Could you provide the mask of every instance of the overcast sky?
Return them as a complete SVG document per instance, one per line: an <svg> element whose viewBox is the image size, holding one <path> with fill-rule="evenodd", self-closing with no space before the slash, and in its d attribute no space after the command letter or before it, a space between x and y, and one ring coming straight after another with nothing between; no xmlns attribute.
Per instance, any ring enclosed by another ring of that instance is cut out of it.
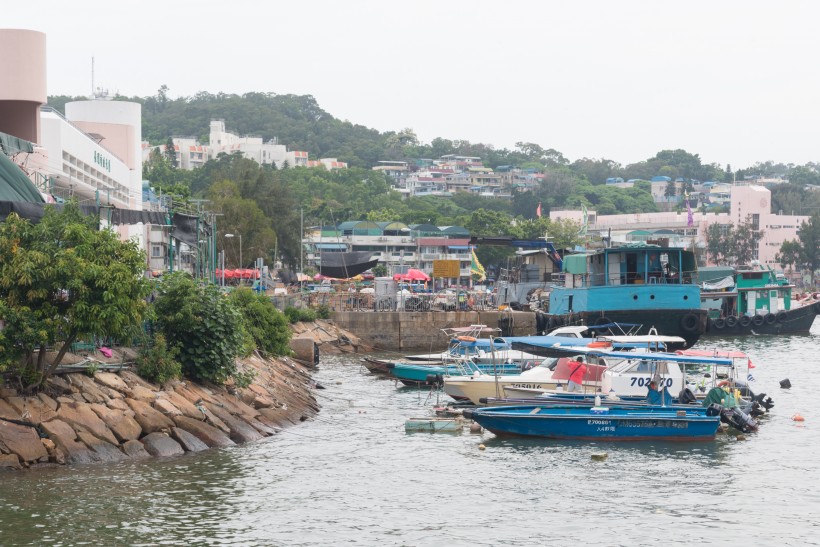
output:
<svg viewBox="0 0 820 547"><path fill-rule="evenodd" d="M48 94L84 95L91 94L91 58L95 58L95 84L127 96L151 96L164 84L173 99L199 92L309 94L331 115L383 131L412 128L423 143L439 137L492 144L497 148L511 148L520 140L559 150L569 159L606 158L625 164L647 159L660 150L680 148L699 154L704 163L730 164L735 170L763 160L799 164L820 160L820 71L816 62L820 46L820 2L711 0L682 2L625 0L565 1L401 0L175 1L32 0L14 10L5 10L0 24L5 28L28 28L47 34Z"/></svg>

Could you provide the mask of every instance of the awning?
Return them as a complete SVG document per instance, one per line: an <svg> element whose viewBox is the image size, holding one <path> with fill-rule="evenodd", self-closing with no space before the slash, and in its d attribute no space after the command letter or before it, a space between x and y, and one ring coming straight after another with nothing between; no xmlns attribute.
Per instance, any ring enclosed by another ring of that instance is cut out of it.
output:
<svg viewBox="0 0 820 547"><path fill-rule="evenodd" d="M320 250L346 250L347 248L346 244L342 243L317 243L316 248Z"/></svg>
<svg viewBox="0 0 820 547"><path fill-rule="evenodd" d="M469 246L455 245L453 246L448 246L448 249L459 250L469 250Z"/></svg>

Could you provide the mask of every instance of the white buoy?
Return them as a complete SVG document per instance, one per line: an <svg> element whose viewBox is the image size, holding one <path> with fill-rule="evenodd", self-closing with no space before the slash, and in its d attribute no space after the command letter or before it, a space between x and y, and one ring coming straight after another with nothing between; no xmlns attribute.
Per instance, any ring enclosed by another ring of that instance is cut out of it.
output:
<svg viewBox="0 0 820 547"><path fill-rule="evenodd" d="M594 453L591 455L591 459L597 461L602 461L608 458L608 454L604 452L605 453Z"/></svg>
<svg viewBox="0 0 820 547"><path fill-rule="evenodd" d="M480 449L478 450L485 450L486 446L484 444L480 444L478 448Z"/></svg>
<svg viewBox="0 0 820 547"><path fill-rule="evenodd" d="M474 422L470 424L470 433L480 433L482 432L482 428L479 423Z"/></svg>

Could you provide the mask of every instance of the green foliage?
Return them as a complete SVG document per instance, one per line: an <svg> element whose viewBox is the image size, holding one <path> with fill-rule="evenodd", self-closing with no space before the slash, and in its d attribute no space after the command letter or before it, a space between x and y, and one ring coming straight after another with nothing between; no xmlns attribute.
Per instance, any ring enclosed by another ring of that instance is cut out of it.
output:
<svg viewBox="0 0 820 547"><path fill-rule="evenodd" d="M317 312L311 309L305 308L286 307L284 313L288 320L291 324L299 322L314 322L317 318Z"/></svg>
<svg viewBox="0 0 820 547"><path fill-rule="evenodd" d="M24 388L33 388L44 382L60 363L73 342L79 339L91 339L96 336L117 338L128 334L134 325L140 324L146 311L145 297L150 289L142 276L144 268L144 256L134 241L122 242L112 230L98 230L99 219L94 216L83 216L76 204L68 204L60 211L48 205L40 222L33 224L13 213L0 225L0 318L6 322L0 340L0 353L3 364L18 363L17 369ZM47 348L52 346L58 349L56 357L48 364L45 358Z"/></svg>
<svg viewBox="0 0 820 547"><path fill-rule="evenodd" d="M256 294L248 288L242 287L230 292L230 300L239 311L242 316L245 329L252 337L254 347L260 350L263 354L275 356L290 354L289 344L292 333L288 325L288 321L284 314L280 312L266 296Z"/></svg>
<svg viewBox="0 0 820 547"><path fill-rule="evenodd" d="M241 314L227 297L223 295L217 286L210 284L199 284L183 271L166 275L158 287L158 296L154 303L156 318L160 329L170 345L180 347L179 360L185 375L198 380L207 380L221 384L237 372L236 361L245 348L246 333Z"/></svg>
<svg viewBox="0 0 820 547"><path fill-rule="evenodd" d="M141 348L136 360L137 374L146 379L161 385L170 380L180 377L182 373L182 368L177 358L179 354L179 347L169 346L163 334L156 334L151 342Z"/></svg>
<svg viewBox="0 0 820 547"><path fill-rule="evenodd" d="M323 319L325 320L330 319L331 311L330 307L325 304L321 304L316 310L316 315L318 319Z"/></svg>
<svg viewBox="0 0 820 547"><path fill-rule="evenodd" d="M383 277L387 276L387 267L383 264L380 263L373 267L372 270L374 277Z"/></svg>
<svg viewBox="0 0 820 547"><path fill-rule="evenodd" d="M713 262L719 265L728 265L735 266L750 263L753 258L753 251L757 247L759 239L766 233L762 230L755 231L750 219L748 217L745 222L735 225L710 224L706 232L706 251Z"/></svg>
<svg viewBox="0 0 820 547"><path fill-rule="evenodd" d="M808 221L801 224L798 234L798 240L784 242L778 254L778 259L784 267L793 266L809 272L811 277L811 285L814 286L816 273L820 266L820 211L810 217Z"/></svg>

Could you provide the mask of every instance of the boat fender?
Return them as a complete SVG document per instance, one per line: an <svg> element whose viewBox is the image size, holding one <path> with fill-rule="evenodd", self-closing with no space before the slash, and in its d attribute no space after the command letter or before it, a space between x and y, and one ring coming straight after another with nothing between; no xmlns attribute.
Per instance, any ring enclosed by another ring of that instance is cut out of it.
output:
<svg viewBox="0 0 820 547"><path fill-rule="evenodd" d="M472 336L459 336L458 335L457 340L467 342L475 342L476 340L476 338Z"/></svg>
<svg viewBox="0 0 820 547"><path fill-rule="evenodd" d="M731 382L727 380L723 380L716 385L719 387L723 387L728 386L732 383Z"/></svg>
<svg viewBox="0 0 820 547"><path fill-rule="evenodd" d="M693 313L688 313L681 318L680 324L682 329L687 332L693 332L697 331L698 327L699 319L697 315Z"/></svg>
<svg viewBox="0 0 820 547"><path fill-rule="evenodd" d="M738 321L737 317L733 316L730 316L725 319L725 325L730 328L735 326L736 325Z"/></svg>
<svg viewBox="0 0 820 547"><path fill-rule="evenodd" d="M587 347L592 348L604 348L611 347L612 343L609 341L594 341L587 344Z"/></svg>
<svg viewBox="0 0 820 547"><path fill-rule="evenodd" d="M601 316L596 320L594 324L597 326L598 325L603 325L608 324L613 322L606 316Z"/></svg>
<svg viewBox="0 0 820 547"><path fill-rule="evenodd" d="M685 388L681 390L678 396L679 404L691 404L697 401L696 397L690 388Z"/></svg>
<svg viewBox="0 0 820 547"><path fill-rule="evenodd" d="M764 316L760 315L755 315L752 319L752 323L756 326L760 326L764 324Z"/></svg>
<svg viewBox="0 0 820 547"><path fill-rule="evenodd" d="M752 320L749 316L744 315L740 317L738 321L739 323L742 327L746 327L750 325Z"/></svg>
<svg viewBox="0 0 820 547"><path fill-rule="evenodd" d="M712 323L712 325L716 327L717 329L721 329L724 328L725 324L725 320L722 318L716 318Z"/></svg>
<svg viewBox="0 0 820 547"><path fill-rule="evenodd" d="M784 322L787 317L787 313L785 311L781 310L776 315L776 321L781 323Z"/></svg>
<svg viewBox="0 0 820 547"><path fill-rule="evenodd" d="M776 321L776 317L775 315L771 313L767 313L764 318L764 322L767 324L771 325L775 323Z"/></svg>

